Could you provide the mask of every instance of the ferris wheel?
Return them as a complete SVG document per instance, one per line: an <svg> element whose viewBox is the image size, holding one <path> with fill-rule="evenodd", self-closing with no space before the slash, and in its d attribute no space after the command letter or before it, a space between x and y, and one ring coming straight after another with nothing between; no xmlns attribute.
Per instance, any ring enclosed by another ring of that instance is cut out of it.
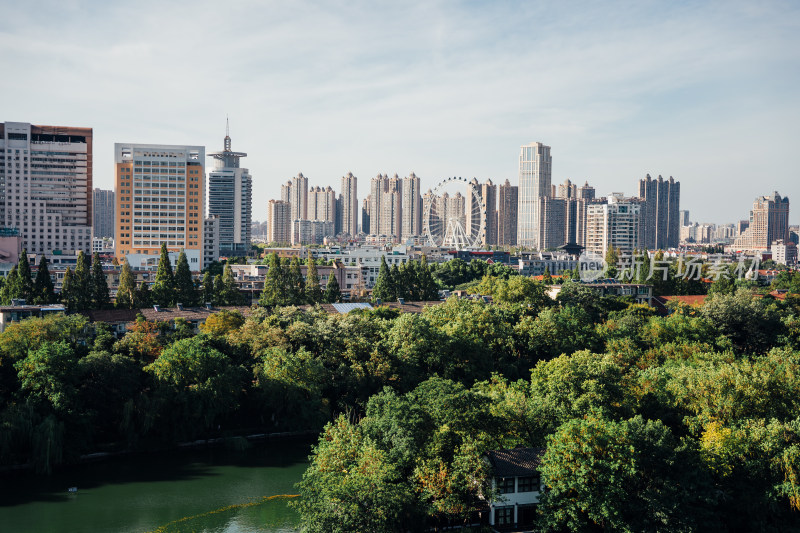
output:
<svg viewBox="0 0 800 533"><path fill-rule="evenodd" d="M451 177L440 182L424 196L423 219L423 231L430 246L449 247L459 249L478 248L483 244L485 236L486 218L486 209L477 180L470 181L460 177Z"/></svg>

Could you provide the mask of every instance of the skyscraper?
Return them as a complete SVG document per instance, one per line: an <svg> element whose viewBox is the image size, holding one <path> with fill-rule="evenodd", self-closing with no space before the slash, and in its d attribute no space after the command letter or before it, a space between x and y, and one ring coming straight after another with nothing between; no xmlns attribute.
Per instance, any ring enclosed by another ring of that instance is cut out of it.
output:
<svg viewBox="0 0 800 533"><path fill-rule="evenodd" d="M675 181L672 177L665 181L660 175L657 180L653 180L649 175L639 181L639 196L643 201L641 208L641 245L649 250L673 248L678 246L680 239L679 200L680 194L680 183Z"/></svg>
<svg viewBox="0 0 800 533"><path fill-rule="evenodd" d="M551 184L552 166L552 159L550 153L550 148L537 141L521 147L519 160L518 223L518 234L517 241L518 245L530 248L540 249L540 242L541 198L548 197L552 194Z"/></svg>
<svg viewBox="0 0 800 533"><path fill-rule="evenodd" d="M517 239L518 187L511 185L507 178L504 184L499 186L499 197L497 219L498 236L497 243L502 246L509 246L516 245Z"/></svg>
<svg viewBox="0 0 800 533"><path fill-rule="evenodd" d="M215 159L215 168L208 175L208 214L219 217L219 254L223 256L244 255L249 251L251 240L252 205L252 178L247 168L240 168L240 159L247 156L246 152L232 152L229 132L226 128L223 151L208 154Z"/></svg>
<svg viewBox="0 0 800 533"><path fill-rule="evenodd" d="M420 178L413 173L403 179L402 186L402 242L411 237L420 237L422 234L422 200L420 186Z"/></svg>
<svg viewBox="0 0 800 533"><path fill-rule="evenodd" d="M161 244L165 242L170 252L185 251L191 270L200 270L202 263L204 211L205 174L204 170L205 148L201 146L136 144L115 143L115 158L117 200L116 211L116 255L121 260L127 256L132 266L140 265L151 256L159 256Z"/></svg>
<svg viewBox="0 0 800 533"><path fill-rule="evenodd" d="M92 146L93 132L91 128L34 125L20 122L0 122L0 186L3 194L0 200L0 225L19 230L23 247L30 253L52 254L56 251L80 251L91 252L93 201L92 178Z"/></svg>
<svg viewBox="0 0 800 533"><path fill-rule="evenodd" d="M341 190L340 194L341 202L341 225L340 232L354 236L358 235L359 215L359 205L357 195L357 178L351 173L349 173L341 178Z"/></svg>
<svg viewBox="0 0 800 533"><path fill-rule="evenodd" d="M750 216L749 225L736 239L732 247L735 251L758 250L769 250L772 244L777 241L789 242L789 201L788 197L781 197L776 190L772 195L755 198Z"/></svg>
<svg viewBox="0 0 800 533"><path fill-rule="evenodd" d="M113 190L106 190L95 188L93 194L93 208L94 212L93 219L93 237L100 238L106 237L113 238L114 234L115 218L114 214L115 202L115 194Z"/></svg>

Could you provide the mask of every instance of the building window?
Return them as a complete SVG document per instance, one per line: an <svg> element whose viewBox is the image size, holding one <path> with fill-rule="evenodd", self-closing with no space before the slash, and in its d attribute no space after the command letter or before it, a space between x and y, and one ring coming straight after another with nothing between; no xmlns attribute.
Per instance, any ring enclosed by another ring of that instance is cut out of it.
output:
<svg viewBox="0 0 800 533"><path fill-rule="evenodd" d="M539 491L539 486L540 482L538 474L533 476L519 477L518 480L518 492L526 492Z"/></svg>
<svg viewBox="0 0 800 533"><path fill-rule="evenodd" d="M498 493L500 494L515 493L515 478L511 477L506 478L496 478L496 484Z"/></svg>
<svg viewBox="0 0 800 533"><path fill-rule="evenodd" d="M494 525L499 526L506 526L513 525L514 521L514 506L505 506L503 507L499 507L495 509L495 518Z"/></svg>

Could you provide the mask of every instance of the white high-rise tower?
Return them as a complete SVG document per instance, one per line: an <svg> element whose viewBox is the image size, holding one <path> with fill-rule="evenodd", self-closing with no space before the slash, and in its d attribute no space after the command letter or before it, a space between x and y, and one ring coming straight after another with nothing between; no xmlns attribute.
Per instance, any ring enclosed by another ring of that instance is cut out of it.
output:
<svg viewBox="0 0 800 533"><path fill-rule="evenodd" d="M552 168L552 161L550 153L550 148L537 141L521 147L519 162L518 217L518 232L517 245L536 249L540 248L540 226L542 203L541 199L552 196L551 182Z"/></svg>

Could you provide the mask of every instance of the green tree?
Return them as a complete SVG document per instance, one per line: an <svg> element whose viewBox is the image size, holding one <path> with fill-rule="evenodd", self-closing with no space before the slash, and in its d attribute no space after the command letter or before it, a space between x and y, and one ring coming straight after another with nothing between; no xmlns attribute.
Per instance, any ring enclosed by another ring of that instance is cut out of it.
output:
<svg viewBox="0 0 800 533"><path fill-rule="evenodd" d="M214 296L213 301L215 305L226 305L225 294L226 293L225 286L222 275L217 274L214 279Z"/></svg>
<svg viewBox="0 0 800 533"><path fill-rule="evenodd" d="M305 303L305 284L301 270L300 262L298 257L293 257L291 261L286 281L288 296L288 303L291 305L300 305Z"/></svg>
<svg viewBox="0 0 800 533"><path fill-rule="evenodd" d="M245 321L244 317L240 312L224 309L209 316L204 323L199 326L200 331L213 337L224 337L231 333L238 331L243 325Z"/></svg>
<svg viewBox="0 0 800 533"><path fill-rule="evenodd" d="M153 305L153 297L149 285L146 281L142 281L139 286L136 292L135 303L135 308L141 308L148 307Z"/></svg>
<svg viewBox="0 0 800 533"><path fill-rule="evenodd" d="M22 298L29 302L32 302L34 296L32 275L29 261L26 250L24 248L20 255L18 265L17 273L20 290L20 294L16 298Z"/></svg>
<svg viewBox="0 0 800 533"><path fill-rule="evenodd" d="M91 276L92 280L91 284L92 294L92 309L104 309L110 306L109 288L107 282L106 276L101 264L99 254L95 252L92 258Z"/></svg>
<svg viewBox="0 0 800 533"><path fill-rule="evenodd" d="M318 273L314 259L309 256L308 263L305 287L305 300L310 304L322 303L322 296L323 296Z"/></svg>
<svg viewBox="0 0 800 533"><path fill-rule="evenodd" d="M53 283L49 271L47 257L42 255L34 284L33 290L34 298L34 303L45 305L56 302L56 297Z"/></svg>
<svg viewBox="0 0 800 533"><path fill-rule="evenodd" d="M681 444L661 421L645 421L640 417L617 422L591 416L587 418L570 420L547 439L547 447L540 468L542 479L547 488L541 497L539 526L544 531L701 531L720 530L720 525L709 512L717 499L709 471L703 465L698 452Z"/></svg>
<svg viewBox="0 0 800 533"><path fill-rule="evenodd" d="M435 301L439 299L438 288L433 278L426 256L423 254L417 269L417 283L420 301Z"/></svg>
<svg viewBox="0 0 800 533"><path fill-rule="evenodd" d="M153 303L165 307L169 307L174 303L175 295L175 283L174 276L167 248L166 243L162 243L158 267L152 289L152 297Z"/></svg>
<svg viewBox="0 0 800 533"><path fill-rule="evenodd" d="M239 290L230 264L226 264L223 272L222 281L222 290L220 299L222 303L219 305L242 305L244 301L244 297Z"/></svg>
<svg viewBox="0 0 800 533"><path fill-rule="evenodd" d="M204 274L202 282L202 287L203 303L214 303L214 280L210 272L206 271Z"/></svg>
<svg viewBox="0 0 800 533"><path fill-rule="evenodd" d="M616 278L618 274L618 270L617 265L619 261L619 251L612 246L609 246L606 252L605 258L606 268L606 277L611 278Z"/></svg>
<svg viewBox="0 0 800 533"><path fill-rule="evenodd" d="M408 518L404 510L410 506L413 494L405 479L400 475L382 450L361 435L358 427L349 423L344 416L340 416L337 420L327 425L317 445L313 450L313 460L298 486L301 497L294 505L300 512L302 529L310 533L387 533L407 530L405 525Z"/></svg>
<svg viewBox="0 0 800 533"><path fill-rule="evenodd" d="M552 285L553 283L553 278L550 272L549 267L546 267L543 277L542 282L546 285Z"/></svg>
<svg viewBox="0 0 800 533"><path fill-rule="evenodd" d="M172 434L174 439L191 438L211 427L237 408L244 376L240 368L232 364L229 358L211 345L208 339L202 335L187 339L179 340L163 350L156 360L143 369L152 376L157 388L155 401L158 409L158 417L161 431Z"/></svg>
<svg viewBox="0 0 800 533"><path fill-rule="evenodd" d="M395 283L390 270L386 262L385 256L382 255L377 279L372 292L373 300L392 301L396 298L397 290Z"/></svg>
<svg viewBox="0 0 800 533"><path fill-rule="evenodd" d="M136 283L131 266L125 257L122 267L119 284L116 297L116 307L122 309L131 309L135 307L137 294Z"/></svg>
<svg viewBox="0 0 800 533"><path fill-rule="evenodd" d="M70 267L67 267L64 276L60 293L60 299L67 309L73 311L78 308L78 299L77 292L78 288L75 283L73 273Z"/></svg>
<svg viewBox="0 0 800 533"><path fill-rule="evenodd" d="M22 293L22 282L18 274L18 265L14 265L9 272L2 287L2 303L5 305L9 305L12 299L20 298Z"/></svg>
<svg viewBox="0 0 800 533"><path fill-rule="evenodd" d="M75 306L74 310L86 310L92 307L93 294L94 294L91 268L91 264L88 256L82 251L80 251L77 258L77 262L72 281Z"/></svg>
<svg viewBox="0 0 800 533"><path fill-rule="evenodd" d="M328 279L323 297L323 301L327 303L334 303L338 302L341 298L341 292L339 284L334 271L332 271L329 276Z"/></svg>
<svg viewBox="0 0 800 533"><path fill-rule="evenodd" d="M278 254L274 252L269 255L268 264L269 268L265 277L264 287L259 298L259 305L267 307L288 305L286 281L286 276Z"/></svg>
<svg viewBox="0 0 800 533"><path fill-rule="evenodd" d="M176 265L174 278L175 290L175 300L187 306L193 306L197 304L197 294L191 272L185 252L181 250Z"/></svg>

